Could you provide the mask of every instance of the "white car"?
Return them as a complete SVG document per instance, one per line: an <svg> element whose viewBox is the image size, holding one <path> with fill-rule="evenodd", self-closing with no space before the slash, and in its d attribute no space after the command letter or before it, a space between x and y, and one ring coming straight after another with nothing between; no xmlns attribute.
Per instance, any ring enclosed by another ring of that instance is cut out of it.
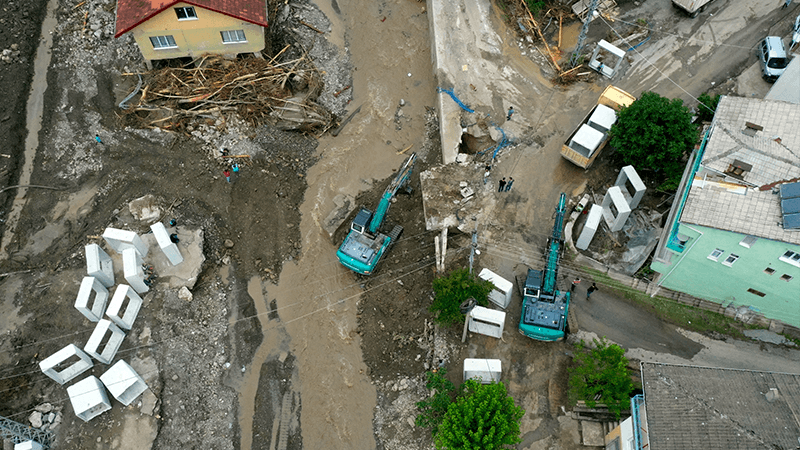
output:
<svg viewBox="0 0 800 450"><path fill-rule="evenodd" d="M800 44L800 16L799 14L795 21L793 30L792 39L790 47L790 49L793 49L796 45Z"/></svg>

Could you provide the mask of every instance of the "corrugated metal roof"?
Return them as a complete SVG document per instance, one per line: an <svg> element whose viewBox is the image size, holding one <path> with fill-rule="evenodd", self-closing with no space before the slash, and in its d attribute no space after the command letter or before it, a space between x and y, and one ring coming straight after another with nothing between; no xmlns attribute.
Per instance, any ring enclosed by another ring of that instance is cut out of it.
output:
<svg viewBox="0 0 800 450"><path fill-rule="evenodd" d="M117 4L115 37L119 37L168 8L181 4L202 8L243 20L264 27L268 26L265 0L137 0L118 0Z"/></svg>

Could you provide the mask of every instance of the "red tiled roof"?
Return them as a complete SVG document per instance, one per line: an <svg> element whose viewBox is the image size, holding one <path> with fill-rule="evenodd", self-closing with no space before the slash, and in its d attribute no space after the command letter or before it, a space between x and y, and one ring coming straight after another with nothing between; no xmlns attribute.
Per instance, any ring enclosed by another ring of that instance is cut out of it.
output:
<svg viewBox="0 0 800 450"><path fill-rule="evenodd" d="M268 26L265 0L118 0L116 16L116 30L115 37L119 37L163 11L179 3L183 3L209 10L246 21L264 27Z"/></svg>

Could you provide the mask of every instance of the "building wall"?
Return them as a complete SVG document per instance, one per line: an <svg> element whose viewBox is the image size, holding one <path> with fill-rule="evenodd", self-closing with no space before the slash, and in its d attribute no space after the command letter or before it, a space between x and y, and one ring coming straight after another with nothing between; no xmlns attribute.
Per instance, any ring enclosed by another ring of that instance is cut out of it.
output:
<svg viewBox="0 0 800 450"><path fill-rule="evenodd" d="M264 31L262 27L248 22L198 7L194 7L197 16L196 20L178 20L175 10L176 7L194 6L181 3L167 9L135 28L132 32L144 58L148 60L153 60L186 57L196 57L206 54L234 55L240 53L260 52L265 46ZM178 48L154 49L149 37L172 35ZM223 43L220 31L231 31L234 30L243 30L248 42L238 43Z"/></svg>
<svg viewBox="0 0 800 450"><path fill-rule="evenodd" d="M682 253L674 252L669 264L654 261L650 268L660 273L659 284L667 288L724 304L752 306L769 318L776 319L791 325L800 326L800 268L778 259L788 250L800 253L800 246L777 241L759 238L748 249L740 244L746 235L694 225L679 223L679 233L689 237ZM740 256L730 267L722 263L732 254ZM723 250L716 262L708 258L716 248ZM782 278L783 274L792 278L787 281ZM747 291L749 288L765 295ZM766 268L774 270L772 274L767 273Z"/></svg>

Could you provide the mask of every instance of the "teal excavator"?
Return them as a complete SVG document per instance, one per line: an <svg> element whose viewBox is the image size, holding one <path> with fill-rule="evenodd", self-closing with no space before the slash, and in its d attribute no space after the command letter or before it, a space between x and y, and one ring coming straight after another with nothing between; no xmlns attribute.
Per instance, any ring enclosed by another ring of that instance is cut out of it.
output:
<svg viewBox="0 0 800 450"><path fill-rule="evenodd" d="M368 275L372 274L380 261L394 242L396 242L403 230L402 226L397 225L387 234L381 233L381 227L387 214L392 199L401 188L405 188L407 192L411 192L409 182L417 157L416 153L412 153L404 162L395 177L386 189L374 213L368 209L362 207L352 222L347 236L337 251L337 257L344 266L359 274Z"/></svg>

